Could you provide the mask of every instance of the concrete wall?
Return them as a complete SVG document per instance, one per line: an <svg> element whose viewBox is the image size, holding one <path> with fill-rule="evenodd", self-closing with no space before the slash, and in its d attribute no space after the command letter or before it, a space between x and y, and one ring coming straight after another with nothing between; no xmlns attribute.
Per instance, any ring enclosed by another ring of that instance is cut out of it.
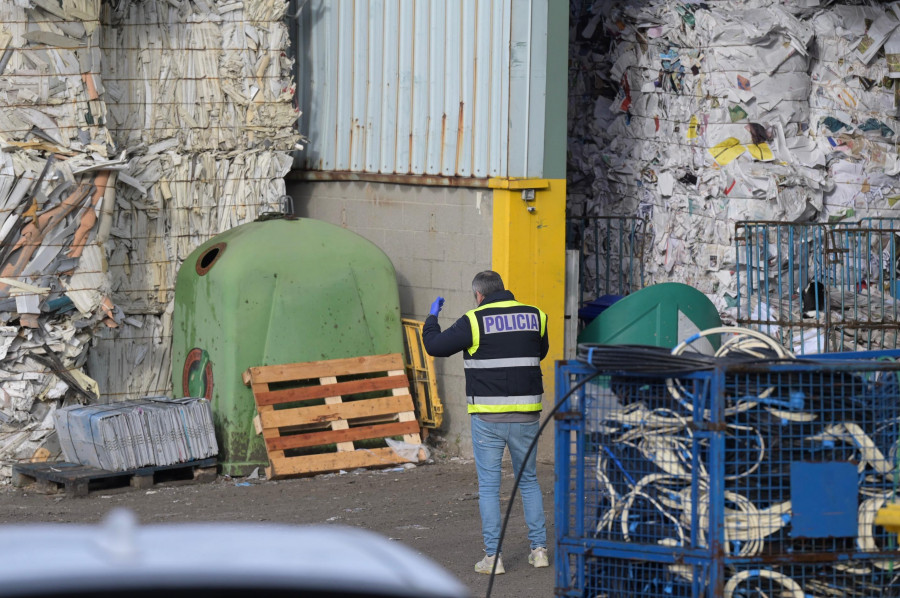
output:
<svg viewBox="0 0 900 598"><path fill-rule="evenodd" d="M293 197L296 215L321 220L342 226L363 236L379 246L391 259L396 270L402 317L424 320L435 297L439 295L446 299L440 320L442 327L448 327L467 310L475 306L470 282L477 272L491 268L493 207L491 191L467 188L434 187L364 182L313 182L287 181L287 191ZM449 358L436 360L439 394L445 410L441 434L445 440L447 450L465 457L471 457L471 437L465 401L462 355L458 354Z"/></svg>

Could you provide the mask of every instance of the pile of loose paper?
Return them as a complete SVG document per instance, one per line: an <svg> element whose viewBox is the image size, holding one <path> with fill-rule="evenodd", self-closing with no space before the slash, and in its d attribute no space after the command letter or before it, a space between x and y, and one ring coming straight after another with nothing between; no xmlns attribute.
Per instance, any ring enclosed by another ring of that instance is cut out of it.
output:
<svg viewBox="0 0 900 598"><path fill-rule="evenodd" d="M171 392L171 323L175 275L182 260L196 247L219 232L255 219L260 213L279 209L298 136L293 124L300 113L294 103L286 12L289 3L278 0L227 2L147 0L109 3L98 0L18 0L0 3L0 483L5 483L16 461L59 452L53 439L54 410L70 403L110 402Z"/></svg>
<svg viewBox="0 0 900 598"><path fill-rule="evenodd" d="M123 471L150 466L163 466L194 461L214 456L218 453L209 401L203 398L170 399L162 397L147 398L103 405L75 405L59 409L55 413L55 424L64 457L69 462L83 464L110 471Z"/></svg>
<svg viewBox="0 0 900 598"><path fill-rule="evenodd" d="M705 292L724 316L734 315L736 299L735 222L744 220L792 222L854 221L863 217L899 217L896 204L900 196L900 161L896 150L900 96L900 2L831 2L826 0L711 2L572 0L571 13L567 211L570 216L641 216L647 223L651 245L643 257L648 275L644 283L679 281Z"/></svg>

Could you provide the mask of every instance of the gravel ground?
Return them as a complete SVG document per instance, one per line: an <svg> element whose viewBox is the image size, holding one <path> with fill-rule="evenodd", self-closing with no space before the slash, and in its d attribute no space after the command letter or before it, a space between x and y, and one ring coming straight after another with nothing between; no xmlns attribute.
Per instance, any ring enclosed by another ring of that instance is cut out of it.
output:
<svg viewBox="0 0 900 598"><path fill-rule="evenodd" d="M407 469L365 470L273 481L219 476L214 482L158 484L147 490L125 488L93 491L86 499L40 494L29 488L0 488L0 523L49 522L96 523L112 508L123 507L134 511L141 523L219 521L265 521L292 524L341 524L368 529L402 543L437 562L470 588L473 597L485 596L489 576L474 573L473 564L483 556L478 509L477 480L473 461L436 454L431 462ZM517 496L503 544L505 575L495 578L491 597L554 596L553 537L553 464L539 462L538 471L544 497L551 554L551 567L535 570L527 564L528 544L520 500ZM505 460L501 507L505 511L514 481L511 465Z"/></svg>

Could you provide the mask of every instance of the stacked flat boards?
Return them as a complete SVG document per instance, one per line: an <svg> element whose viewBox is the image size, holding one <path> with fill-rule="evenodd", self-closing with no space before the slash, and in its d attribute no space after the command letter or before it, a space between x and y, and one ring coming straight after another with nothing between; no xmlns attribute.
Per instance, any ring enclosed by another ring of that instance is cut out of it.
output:
<svg viewBox="0 0 900 598"><path fill-rule="evenodd" d="M141 399L102 405L77 405L58 409L55 414L55 425L65 459L69 462L83 464L110 471L122 471L150 466L162 466L193 461L217 455L218 451L209 401L204 398L171 399L164 397L148 397Z"/></svg>

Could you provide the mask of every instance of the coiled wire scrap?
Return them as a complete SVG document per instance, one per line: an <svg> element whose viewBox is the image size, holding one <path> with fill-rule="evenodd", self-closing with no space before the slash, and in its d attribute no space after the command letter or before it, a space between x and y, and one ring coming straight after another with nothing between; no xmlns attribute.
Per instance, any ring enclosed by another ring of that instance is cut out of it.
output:
<svg viewBox="0 0 900 598"><path fill-rule="evenodd" d="M618 528L617 536L629 542L642 523L632 512L637 500L649 505L658 518L655 527L666 521L669 532L656 537L658 546L685 546L692 519L691 484L694 477L700 485L696 510L700 532L707 527L709 503L708 474L701 458L698 472L692 471L691 447L694 440L690 425L694 402L678 376L742 362L777 362L797 360L794 355L765 334L741 328L719 327L698 333L672 349L638 345L578 345L577 359L614 377L617 373L639 381L642 373L664 379L669 396L686 414L664 407L650 409L644 403L626 402L608 410L601 426L603 441L595 472L600 491L609 500L609 508L597 518L597 536L607 536ZM896 440L892 441L891 454L887 458L861 426L851 421L821 426L817 434L802 435L798 440L828 446L842 445L854 451L861 476L869 466L874 473L861 479L875 486L861 486L856 547L865 552L879 551L873 528L874 513L895 493L879 486L875 477L891 478L892 462L896 460ZM726 489L725 534L725 553L740 557L754 557L764 552L764 543L791 521L791 501L772 502L765 508L756 507L751 497ZM772 398L777 387L761 385L744 396L732 397L724 416L734 417L758 407L779 421L804 425L817 419L817 414L802 412L803 399L785 401ZM725 587L724 598L746 595L739 587L758 586L765 580L775 594L797 598L805 596L802 585L786 574L764 569L733 571ZM755 426L743 423L725 423L734 442L741 441L752 450L750 463L725 477L731 482L755 474L766 458L766 436ZM800 567L793 575L802 574L806 589L817 593L828 586L830 595L853 595L861 582L844 581L846 588L816 578L817 569ZM856 567L846 562L832 566L835 574L860 575L872 572L872 567L893 572L893 564L887 561L868 561ZM691 342L712 334L729 335L712 357L688 350ZM632 475L609 448L611 443L645 459L647 464L638 467L645 475ZM669 571L692 582L691 567L671 564ZM898 425L897 418L888 419L872 434L880 434L885 425ZM622 471L613 481L609 476L609 466Z"/></svg>

